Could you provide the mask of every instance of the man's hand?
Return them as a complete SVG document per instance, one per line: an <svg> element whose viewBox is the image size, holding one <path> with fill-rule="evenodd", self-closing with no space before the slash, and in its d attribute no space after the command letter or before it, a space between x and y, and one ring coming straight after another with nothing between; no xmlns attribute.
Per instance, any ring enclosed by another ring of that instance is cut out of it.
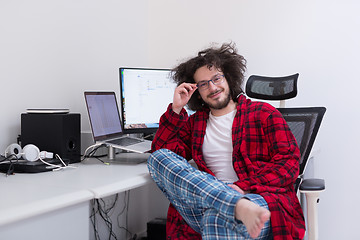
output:
<svg viewBox="0 0 360 240"><path fill-rule="evenodd" d="M234 184L228 184L228 186L232 188L238 192L244 195L250 193L245 191L244 191L238 186Z"/></svg>
<svg viewBox="0 0 360 240"><path fill-rule="evenodd" d="M186 105L197 88L196 84L188 83L182 83L175 89L174 94L172 107L173 111L179 114L184 106Z"/></svg>

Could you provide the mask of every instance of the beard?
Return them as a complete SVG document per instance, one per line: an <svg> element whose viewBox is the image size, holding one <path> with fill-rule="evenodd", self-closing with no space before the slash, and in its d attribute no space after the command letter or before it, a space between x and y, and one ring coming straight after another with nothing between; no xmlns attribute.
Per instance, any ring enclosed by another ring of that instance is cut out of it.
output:
<svg viewBox="0 0 360 240"><path fill-rule="evenodd" d="M221 101L217 101L214 103L209 102L204 100L205 103L207 104L209 108L216 109L222 109L226 107L229 103L231 99L230 93L228 91L226 97L222 100Z"/></svg>

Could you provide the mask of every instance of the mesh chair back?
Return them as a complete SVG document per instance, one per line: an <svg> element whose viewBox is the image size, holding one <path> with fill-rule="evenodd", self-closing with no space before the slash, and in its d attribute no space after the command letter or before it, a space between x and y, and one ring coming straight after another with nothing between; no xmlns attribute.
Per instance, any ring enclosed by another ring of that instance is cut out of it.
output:
<svg viewBox="0 0 360 240"><path fill-rule="evenodd" d="M278 110L280 111L297 141L298 145L300 149L301 156L300 161L300 171L299 175L302 176L305 170L307 162L321 123L326 110L326 107L309 107L307 108L279 108ZM301 182L298 182L295 186L296 191L298 188L298 184Z"/></svg>
<svg viewBox="0 0 360 240"><path fill-rule="evenodd" d="M293 98L297 95L297 80L299 75L298 73L293 75L282 77L267 77L263 76L251 75L247 81L246 86L246 95L252 98L268 100L283 100Z"/></svg>

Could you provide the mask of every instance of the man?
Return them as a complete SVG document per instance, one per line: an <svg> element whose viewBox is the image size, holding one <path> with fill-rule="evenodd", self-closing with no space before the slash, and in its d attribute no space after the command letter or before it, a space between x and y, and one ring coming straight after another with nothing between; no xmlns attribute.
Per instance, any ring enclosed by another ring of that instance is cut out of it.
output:
<svg viewBox="0 0 360 240"><path fill-rule="evenodd" d="M242 85L246 68L244 58L238 54L233 44L225 44L218 48L210 48L200 52L193 58L173 69L174 79L178 85L174 92L173 102L160 119L160 125L153 142L153 152L148 161L149 172L156 183L170 201L167 222L167 239L294 239L302 239L305 231L303 214L293 186L298 175L300 153L295 139L281 115L275 108L268 104L249 100L243 94ZM184 109L186 105L196 112L189 117ZM194 160L199 170L192 167L187 162L190 158Z"/></svg>

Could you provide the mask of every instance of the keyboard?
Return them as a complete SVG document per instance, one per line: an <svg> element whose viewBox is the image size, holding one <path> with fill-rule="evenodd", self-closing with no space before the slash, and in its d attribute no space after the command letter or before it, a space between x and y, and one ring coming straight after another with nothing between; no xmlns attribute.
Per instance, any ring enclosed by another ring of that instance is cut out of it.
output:
<svg viewBox="0 0 360 240"><path fill-rule="evenodd" d="M106 142L122 146L127 146L142 142L142 140L140 139L136 139L127 137L123 137L123 138L116 139L108 141Z"/></svg>

